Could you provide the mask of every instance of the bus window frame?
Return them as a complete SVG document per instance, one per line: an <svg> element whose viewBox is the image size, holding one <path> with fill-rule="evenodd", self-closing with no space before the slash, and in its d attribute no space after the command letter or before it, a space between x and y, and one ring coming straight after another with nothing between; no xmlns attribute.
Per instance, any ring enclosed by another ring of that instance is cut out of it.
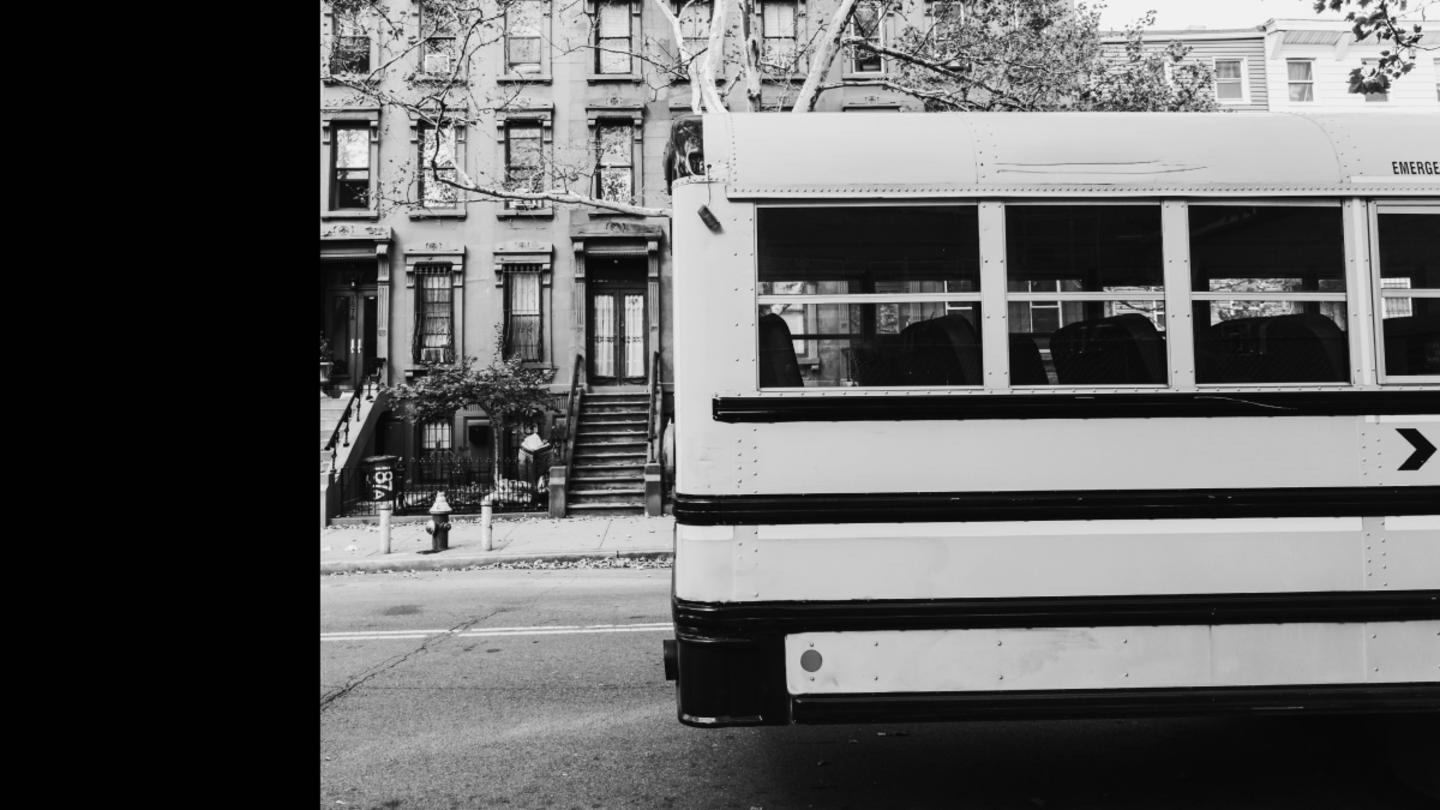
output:
<svg viewBox="0 0 1440 810"><path fill-rule="evenodd" d="M1177 379L1171 336L1177 321L1172 315L1170 261L1169 245L1171 241L1166 211L1166 199L1155 197L1118 198L1110 197L1096 199L1059 197L1055 198L1005 198L993 201L998 207L998 259L992 272L998 275L1001 349L1004 353L1003 362L995 373L1003 376L1004 382L997 390L1003 393L1036 394L1132 391L1157 392L1184 390ZM1125 294L1098 292L1022 292L1009 290L1008 222L1007 209L1013 207L1129 207L1154 206L1158 212L1161 238L1160 290ZM1056 301L1062 305L1066 302L1108 302L1122 300L1151 300L1160 302L1164 310L1166 381L1161 383L1070 384L1016 385L1010 381L1009 348L1010 323L1008 305L1012 302L1037 301ZM986 256L983 250L985 243L982 231L981 288L985 289ZM992 372L987 368L984 372L988 378ZM1185 235L1188 251L1188 231Z"/></svg>
<svg viewBox="0 0 1440 810"><path fill-rule="evenodd" d="M838 293L760 294L760 223L762 211L775 209L894 208L967 208L975 210L977 231L983 231L980 201L974 199L931 201L927 200L909 200L863 201L815 199L800 203L760 203L753 206L752 242L754 259L751 263L751 296L756 314L761 307L778 303L806 305L875 305L895 303L956 303L973 304L980 309L982 324L976 326L977 332L983 329L984 311L983 297L984 283L983 234L977 236L977 290L965 292L910 293ZM755 390L763 394L799 394L832 396L841 391L884 392L896 394L950 392L984 392L985 385L949 386L823 386L803 387L779 386L761 387L760 382L759 344L755 348ZM800 335L791 339L816 340L818 354L818 339ZM758 314L757 323L752 335L758 335ZM985 345L982 334L982 353Z"/></svg>
<svg viewBox="0 0 1440 810"><path fill-rule="evenodd" d="M1369 311L1368 302L1357 300L1369 283L1357 264L1359 242L1352 223L1354 199L1346 197L1333 196L1324 198L1261 198L1221 197L1205 198L1189 197L1179 200L1184 211L1184 229L1186 257L1184 269L1185 283L1183 294L1187 302L1185 329L1194 329L1189 322L1190 304L1201 301L1230 300L1256 300L1341 302L1345 305L1346 341L1348 355L1349 379L1342 381L1215 383L1200 383L1195 375L1196 356L1193 331L1190 336L1191 350L1188 362L1193 390L1202 391L1337 390L1351 389L1366 383L1369 351L1363 344L1356 324L1362 313ZM1228 294L1193 290L1189 220L1190 206L1219 207L1335 208L1341 211L1343 279L1346 288L1341 292L1297 292Z"/></svg>
<svg viewBox="0 0 1440 810"><path fill-rule="evenodd" d="M1366 234L1368 238L1365 272L1372 301L1369 337L1377 382L1383 386L1432 385L1440 382L1440 375L1421 375L1389 376L1385 367L1385 357L1383 303L1385 298L1440 298L1440 288L1405 289L1403 295L1399 289L1382 287L1383 268L1380 257L1380 240L1379 217L1384 214L1414 214L1440 217L1440 204L1401 198L1373 198L1366 201ZM1387 295L1385 289L1395 289L1395 294Z"/></svg>

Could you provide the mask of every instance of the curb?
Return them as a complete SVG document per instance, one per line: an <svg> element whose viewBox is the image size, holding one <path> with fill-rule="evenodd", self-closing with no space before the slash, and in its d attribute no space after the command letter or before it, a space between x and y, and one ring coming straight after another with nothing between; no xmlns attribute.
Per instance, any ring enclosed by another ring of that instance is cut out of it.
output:
<svg viewBox="0 0 1440 810"><path fill-rule="evenodd" d="M517 562L569 562L590 559L673 559L673 553L668 547L630 551L530 553L489 554L485 556L444 556L407 557L399 559L372 559L320 562L320 575L342 573L370 573L416 571L455 570L470 568L485 568Z"/></svg>

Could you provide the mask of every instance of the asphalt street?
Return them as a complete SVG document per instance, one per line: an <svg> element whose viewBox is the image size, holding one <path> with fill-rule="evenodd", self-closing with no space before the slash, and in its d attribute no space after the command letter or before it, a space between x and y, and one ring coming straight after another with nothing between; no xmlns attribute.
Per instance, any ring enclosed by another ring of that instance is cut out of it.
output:
<svg viewBox="0 0 1440 810"><path fill-rule="evenodd" d="M684 728L675 718L673 686L662 678L661 641L669 636L669 570L468 571L321 576L320 805L324 808L762 808L963 808L976 810L1218 808L1401 810L1434 806L1400 787L1380 762L1358 722L1343 719L1245 718L957 723L706 729Z"/></svg>

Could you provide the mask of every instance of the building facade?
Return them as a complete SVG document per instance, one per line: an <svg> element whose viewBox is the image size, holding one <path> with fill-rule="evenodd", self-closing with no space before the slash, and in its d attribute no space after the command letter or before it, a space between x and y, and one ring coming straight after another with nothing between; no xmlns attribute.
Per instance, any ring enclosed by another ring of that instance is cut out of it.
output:
<svg viewBox="0 0 1440 810"><path fill-rule="evenodd" d="M1373 36L1362 42L1356 40L1350 26L1342 21L1319 19L1272 19L1251 28L1219 30L1195 29L1146 31L1145 41L1158 49L1175 40L1191 48L1183 62L1203 62L1214 70L1216 100L1222 109L1242 111L1346 112L1377 112L1440 109L1440 59L1421 53L1412 72L1392 84L1388 93L1358 94L1349 92L1349 73L1355 68L1373 64L1383 50L1394 49L1394 44L1378 42ZM1108 50L1116 55L1123 51L1124 38L1113 36L1104 41ZM1427 33L1423 42L1428 46L1439 40L1434 33Z"/></svg>
<svg viewBox="0 0 1440 810"><path fill-rule="evenodd" d="M656 375L667 394L672 382L669 297L672 274L669 218L536 200L498 200L465 194L429 179L422 166L484 185L522 191L563 186L577 193L662 211L670 205L662 166L672 118L691 111L690 89L667 22L649 0L588 0L573 4L512 0L488 7L489 18L446 16L446 10L475 3L391 0L383 4L322 2L320 63L320 326L331 355L332 396L368 379L397 384L423 374L425 362L489 361L497 351L550 371L555 393L567 391L579 365L590 390L643 390ZM768 109L786 110L805 78L807 49L834 9L828 0L760 0L753 23L761 34L768 71L762 92ZM347 465L375 452L410 457L443 452L485 458L496 441L508 452L520 436L493 436L487 414L471 409L439 423L415 426L381 413ZM900 110L919 106L878 86L886 78L886 60L840 54L817 110ZM689 47L699 51L710 4L677 4ZM899 17L867 22L866 33L882 41L895 32ZM743 107L743 86L727 88L732 107Z"/></svg>

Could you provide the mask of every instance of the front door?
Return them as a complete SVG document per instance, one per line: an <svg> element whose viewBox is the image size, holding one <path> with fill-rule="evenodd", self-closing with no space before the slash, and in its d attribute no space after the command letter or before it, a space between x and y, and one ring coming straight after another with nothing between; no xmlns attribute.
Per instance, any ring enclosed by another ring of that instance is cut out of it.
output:
<svg viewBox="0 0 1440 810"><path fill-rule="evenodd" d="M588 338L590 363L589 373L590 383L598 385L644 384L646 378L647 323L646 312L646 286L642 283L602 283L593 284L589 292Z"/></svg>
<svg viewBox="0 0 1440 810"><path fill-rule="evenodd" d="M374 288L361 287L357 289L329 289L324 292L322 319L322 328L329 339L333 361L332 382L340 387L353 388L375 370L377 349L376 322L378 296Z"/></svg>

